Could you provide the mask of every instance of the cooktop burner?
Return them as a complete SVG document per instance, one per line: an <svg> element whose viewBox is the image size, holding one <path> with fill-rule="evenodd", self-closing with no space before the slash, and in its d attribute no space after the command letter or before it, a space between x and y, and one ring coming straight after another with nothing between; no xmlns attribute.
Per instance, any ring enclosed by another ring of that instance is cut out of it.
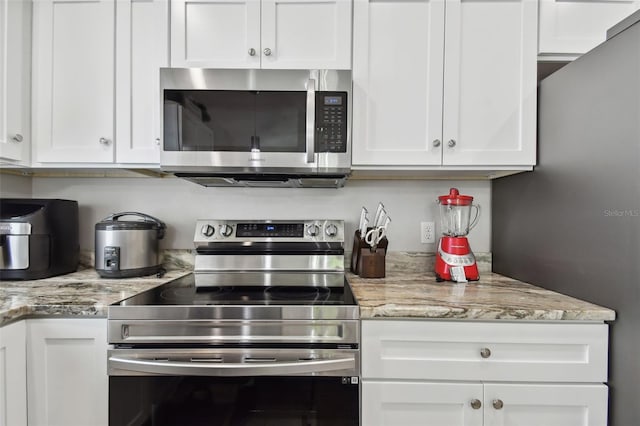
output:
<svg viewBox="0 0 640 426"><path fill-rule="evenodd" d="M330 296L331 292L330 288L322 287L299 287L277 286L275 287L268 287L264 290L265 296L274 299L304 301L313 301L324 300Z"/></svg>
<svg viewBox="0 0 640 426"><path fill-rule="evenodd" d="M274 285L266 286L226 285L220 286L196 287L194 274L190 274L160 286L124 300L115 305L126 306L170 306L179 305L186 306L209 305L357 305L347 281L343 276L344 286L340 287L282 286ZM234 275L230 274L226 281L232 283Z"/></svg>

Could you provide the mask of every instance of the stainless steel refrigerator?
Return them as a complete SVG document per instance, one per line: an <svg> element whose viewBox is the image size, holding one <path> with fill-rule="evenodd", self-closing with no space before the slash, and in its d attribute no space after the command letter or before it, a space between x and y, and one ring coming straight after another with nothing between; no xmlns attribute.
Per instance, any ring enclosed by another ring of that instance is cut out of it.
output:
<svg viewBox="0 0 640 426"><path fill-rule="evenodd" d="M629 25L629 21L618 29L627 27L596 48L552 74L541 82L539 94L538 133L538 166L531 172L498 179L492 182L492 233L493 271L614 309L618 317L610 326L609 382L610 390L609 426L640 426L640 78L640 23Z"/></svg>

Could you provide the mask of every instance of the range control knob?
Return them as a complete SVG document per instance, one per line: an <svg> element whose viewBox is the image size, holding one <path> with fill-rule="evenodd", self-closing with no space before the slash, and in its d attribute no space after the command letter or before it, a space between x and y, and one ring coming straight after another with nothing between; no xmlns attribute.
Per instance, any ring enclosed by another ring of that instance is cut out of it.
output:
<svg viewBox="0 0 640 426"><path fill-rule="evenodd" d="M307 229L307 234L312 237L314 237L318 235L320 231L320 229L318 225L316 224L311 224L313 225L309 225Z"/></svg>
<svg viewBox="0 0 640 426"><path fill-rule="evenodd" d="M233 231L233 227L227 224L224 224L220 226L220 234L224 237L228 237L232 235Z"/></svg>
<svg viewBox="0 0 640 426"><path fill-rule="evenodd" d="M202 226L201 231L202 234L207 237L211 237L215 232L215 227L209 224L206 224Z"/></svg>
<svg viewBox="0 0 640 426"><path fill-rule="evenodd" d="M326 226L325 231L326 235L330 237L335 237L338 233L338 229L336 225L334 224L330 224Z"/></svg>

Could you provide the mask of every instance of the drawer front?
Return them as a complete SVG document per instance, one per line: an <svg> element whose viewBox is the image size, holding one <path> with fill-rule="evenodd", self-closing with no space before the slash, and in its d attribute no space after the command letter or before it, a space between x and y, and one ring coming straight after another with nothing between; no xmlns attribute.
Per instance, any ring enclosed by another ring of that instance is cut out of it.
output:
<svg viewBox="0 0 640 426"><path fill-rule="evenodd" d="M608 326L603 324L510 323L372 320L362 322L362 369L363 379L470 380L570 382L607 382Z"/></svg>

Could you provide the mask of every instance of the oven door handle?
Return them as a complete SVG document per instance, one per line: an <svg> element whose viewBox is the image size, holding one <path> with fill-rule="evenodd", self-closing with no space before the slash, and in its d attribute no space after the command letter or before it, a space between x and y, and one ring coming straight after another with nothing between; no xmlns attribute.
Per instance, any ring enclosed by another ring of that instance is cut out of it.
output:
<svg viewBox="0 0 640 426"><path fill-rule="evenodd" d="M212 363L150 360L146 359L112 356L109 360L109 368L149 374L162 375L203 376L262 376L285 375L311 375L315 373L328 372L338 370L354 369L356 365L354 357L325 359L318 359L299 361L273 362L229 363L216 362Z"/></svg>
<svg viewBox="0 0 640 426"><path fill-rule="evenodd" d="M316 100L315 89L315 79L309 79L307 83L306 128L306 163L314 163L315 159L315 107Z"/></svg>

